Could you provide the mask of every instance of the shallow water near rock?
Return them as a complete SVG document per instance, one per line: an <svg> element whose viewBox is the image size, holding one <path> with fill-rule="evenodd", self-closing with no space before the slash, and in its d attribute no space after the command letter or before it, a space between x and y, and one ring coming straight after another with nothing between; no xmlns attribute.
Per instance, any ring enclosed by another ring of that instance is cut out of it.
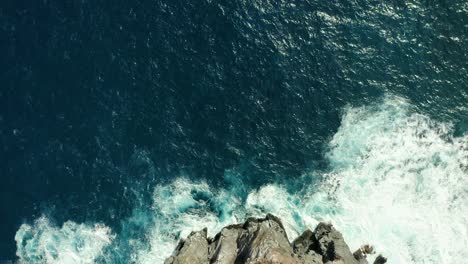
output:
<svg viewBox="0 0 468 264"><path fill-rule="evenodd" d="M421 1L362 2L300 1L106 1L52 1L39 2L17 1L0 3L0 30L5 41L1 46L5 54L0 65L0 173L2 180L0 187L0 261L19 260L25 263L162 263L173 251L179 240L193 231L208 227L208 235L213 236L224 226L271 213L281 218L291 241L307 228L313 230L319 221L330 221L341 232L352 250L369 242L392 263L461 263L468 258L468 116L466 23L468 7L463 1L436 3Z"/></svg>

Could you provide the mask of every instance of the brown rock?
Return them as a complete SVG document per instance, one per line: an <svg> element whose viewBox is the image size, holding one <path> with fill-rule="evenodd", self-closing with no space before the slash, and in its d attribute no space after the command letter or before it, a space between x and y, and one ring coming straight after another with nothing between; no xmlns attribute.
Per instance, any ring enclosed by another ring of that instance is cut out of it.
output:
<svg viewBox="0 0 468 264"><path fill-rule="evenodd" d="M195 264L193 263L202 264L209 264L208 253L208 249L207 230L206 228L201 231L197 232L192 232L185 240L181 240L176 248L174 256L168 258L165 262L165 264Z"/></svg>
<svg viewBox="0 0 468 264"><path fill-rule="evenodd" d="M185 240L181 240L173 254L164 264L268 264L368 264L365 256L373 251L372 247L364 246L352 254L340 233L331 224L320 223L314 231L307 230L290 244L283 225L279 218L269 214L264 218L250 218L243 224L232 225L224 228L211 240L207 238L207 229L191 233ZM374 264L382 264L386 262L385 258L379 256Z"/></svg>

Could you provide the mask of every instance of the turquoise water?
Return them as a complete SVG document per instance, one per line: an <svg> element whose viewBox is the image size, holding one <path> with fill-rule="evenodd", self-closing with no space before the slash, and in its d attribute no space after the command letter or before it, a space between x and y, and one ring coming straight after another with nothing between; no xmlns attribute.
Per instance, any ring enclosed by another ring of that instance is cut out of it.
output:
<svg viewBox="0 0 468 264"><path fill-rule="evenodd" d="M225 225L244 221L248 217L272 213L282 218L290 239L321 221L331 221L343 234L352 249L369 242L392 263L459 263L468 257L468 236L467 33L468 5L462 1L441 2L421 1L362 2L350 1L191 1L136 1L51 1L28 3L24 1L5 2L0 5L0 28L6 41L2 45L5 55L0 67L3 87L0 91L0 158L1 190L0 261L17 259L24 263L162 263L171 253L178 241L192 231L206 227L211 236Z"/></svg>

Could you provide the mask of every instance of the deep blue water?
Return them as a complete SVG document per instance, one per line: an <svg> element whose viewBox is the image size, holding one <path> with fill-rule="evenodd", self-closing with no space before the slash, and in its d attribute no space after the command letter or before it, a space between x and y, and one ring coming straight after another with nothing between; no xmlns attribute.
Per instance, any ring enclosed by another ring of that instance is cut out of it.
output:
<svg viewBox="0 0 468 264"><path fill-rule="evenodd" d="M458 182L459 191L441 205L459 209L460 218L451 209L437 210L444 216L459 219L461 238L448 235L448 241L467 241L467 195L468 60L468 7L465 1L221 1L212 0L180 1L139 0L131 1L43 0L39 1L7 0L0 3L0 218L0 261L20 258L27 263L58 263L69 260L59 245L70 244L83 263L116 263L158 261L151 252L163 245L158 239L164 237L169 248L184 233L169 233L175 229L157 223L180 220L188 228L197 228L198 219L219 224L239 220L254 213L300 211L295 206L306 203L302 200L320 191L331 194L335 188L323 191L331 174L342 181L356 175L383 166L370 166L374 161L349 165L349 158L378 157L371 144L408 157L401 164L426 164L405 169L401 176L416 174L419 181L407 183L417 191L413 203L428 199L419 195L420 180L438 179L439 183ZM310 226L306 216L320 220L324 211L339 216L340 204L320 209L316 216L310 208L292 218L298 230ZM101 237L112 237L94 252L83 250L95 238L82 235L81 230L96 231L95 222L112 230ZM266 194L283 193L293 209L266 206L260 198L262 189ZM440 263L438 252L411 258L426 258L424 263ZM431 156L415 158L410 152L413 143L418 146L415 153L428 152ZM238 207L226 209L229 198L239 202ZM362 239L353 232L344 230L345 237ZM413 238L404 238L402 244L418 245ZM397 171L393 166L383 173L381 179ZM50 231L56 244L43 237ZM453 256L467 256L466 247ZM178 188L187 195L178 201ZM382 159L400 161L395 157L385 155ZM84 253L99 255L87 259ZM430 138L430 142L420 142L421 138ZM71 227L61 225L69 220ZM357 183L366 182L364 175Z"/></svg>

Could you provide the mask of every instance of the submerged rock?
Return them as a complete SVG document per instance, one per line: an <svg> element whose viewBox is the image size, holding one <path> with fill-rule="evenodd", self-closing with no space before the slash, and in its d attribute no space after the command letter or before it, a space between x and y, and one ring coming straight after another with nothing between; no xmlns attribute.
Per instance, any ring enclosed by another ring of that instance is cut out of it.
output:
<svg viewBox="0 0 468 264"><path fill-rule="evenodd" d="M166 260L164 264L209 264L239 264L243 263L254 264L265 264L269 263L294 264L367 264L366 255L374 253L372 247L365 245L352 254L342 235L330 224L320 222L314 231L307 230L300 236L290 243L282 223L279 218L269 214L264 218L250 218L243 224L231 225L224 228L212 239L207 238L207 230L193 232L184 240L180 241L172 256ZM379 256L375 263L381 264L386 262L385 258Z"/></svg>

